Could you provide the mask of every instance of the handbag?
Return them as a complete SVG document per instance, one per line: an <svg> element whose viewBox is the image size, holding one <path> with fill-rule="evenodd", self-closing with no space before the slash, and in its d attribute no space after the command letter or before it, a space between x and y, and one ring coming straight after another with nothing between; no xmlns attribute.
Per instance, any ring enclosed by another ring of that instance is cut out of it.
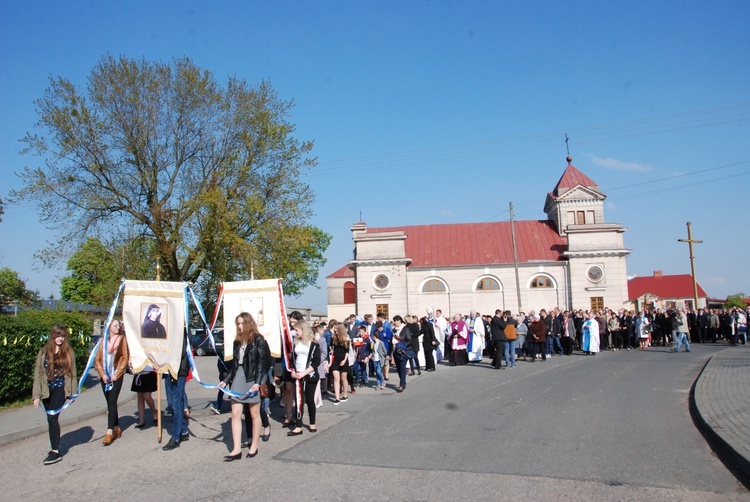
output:
<svg viewBox="0 0 750 502"><path fill-rule="evenodd" d="M264 399L268 397L268 386L265 384L260 384L259 387L259 392L261 399Z"/></svg>

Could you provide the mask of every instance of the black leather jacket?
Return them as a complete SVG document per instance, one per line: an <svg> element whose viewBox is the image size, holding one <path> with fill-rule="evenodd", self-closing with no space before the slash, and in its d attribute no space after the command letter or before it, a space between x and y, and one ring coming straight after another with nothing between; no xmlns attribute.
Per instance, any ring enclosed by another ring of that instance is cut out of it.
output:
<svg viewBox="0 0 750 502"><path fill-rule="evenodd" d="M268 353L266 341L262 335L256 334L252 343L246 348L243 360L239 360L240 349L241 345L239 341L235 340L233 348L233 359L229 372L223 381L229 386L232 382L236 375L237 369L241 363L245 374L247 382L254 382L260 385L268 383L268 373L265 369L268 362L266 359Z"/></svg>

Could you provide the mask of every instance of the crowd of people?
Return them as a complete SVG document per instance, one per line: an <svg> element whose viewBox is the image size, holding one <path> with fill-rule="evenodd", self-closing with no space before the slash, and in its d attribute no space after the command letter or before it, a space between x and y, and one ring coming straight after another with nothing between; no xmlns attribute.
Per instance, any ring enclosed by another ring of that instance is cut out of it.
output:
<svg viewBox="0 0 750 502"><path fill-rule="evenodd" d="M323 404L325 395L335 407L345 402L362 387L384 390L394 368L398 376L397 393L406 391L408 376L436 370L436 364L445 358L449 367L490 360L493 369L516 368L518 361L536 362L557 355L571 356L575 349L592 356L603 350L646 350L653 346L668 347L675 352L691 350L690 343L746 344L749 309L656 309L640 312L625 309L593 311L575 310L565 311L555 308L516 314L498 309L491 315L481 315L473 309L467 317L457 312L450 320L439 310L427 309L425 317L395 315L390 321L385 314L357 316L353 314L341 322L334 320L309 323L298 311L290 313L291 342L286 348L292 364L288 367L285 358L274 359L251 314L243 312L235 318L236 334L230 362L218 354L219 392L211 410L220 415L227 390L231 407L232 448L223 461L241 460L243 447L248 449L245 459L258 455L260 441L269 441L271 434L270 405L279 391L284 414L283 423L289 437L317 431L315 410ZM74 392L76 381L75 360L65 325L53 325L47 344L39 352L35 366L32 398L35 407L43 404L46 410L58 410ZM94 362L107 406L107 429L102 442L106 447L121 436L117 402L129 361L129 350L121 321L111 321L106 346L100 345ZM185 388L189 365L184 351L177 378L166 375L168 414L172 415L171 437L164 450L173 450L189 438L189 410ZM138 393L138 428L146 427L145 406L150 408L153 421L157 422L152 392L156 390L156 371L134 375L131 391ZM43 463L48 465L61 461L59 414L47 414L51 449ZM307 408L308 426L302 423ZM243 417L246 441L242 441Z"/></svg>

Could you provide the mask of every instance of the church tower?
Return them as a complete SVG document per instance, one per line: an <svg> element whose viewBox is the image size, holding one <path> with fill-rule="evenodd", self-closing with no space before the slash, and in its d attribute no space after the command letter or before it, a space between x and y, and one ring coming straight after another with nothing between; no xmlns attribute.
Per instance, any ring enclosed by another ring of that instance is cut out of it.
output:
<svg viewBox="0 0 750 502"><path fill-rule="evenodd" d="M570 304L575 309L600 309L606 306L616 310L628 301L626 258L632 251L624 247L623 233L627 230L619 223L605 223L603 205L606 196L595 182L571 164L572 158L567 157L568 165L554 189L547 195L544 210L560 235L567 237L568 247L563 254L568 260Z"/></svg>

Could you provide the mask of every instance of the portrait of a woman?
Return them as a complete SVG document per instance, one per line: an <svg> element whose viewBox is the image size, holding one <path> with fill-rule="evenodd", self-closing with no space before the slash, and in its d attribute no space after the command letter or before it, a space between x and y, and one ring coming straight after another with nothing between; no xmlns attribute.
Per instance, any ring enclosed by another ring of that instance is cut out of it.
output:
<svg viewBox="0 0 750 502"><path fill-rule="evenodd" d="M165 327L161 322L162 310L160 306L156 304L150 304L147 309L141 328L141 338L166 339L167 335Z"/></svg>

